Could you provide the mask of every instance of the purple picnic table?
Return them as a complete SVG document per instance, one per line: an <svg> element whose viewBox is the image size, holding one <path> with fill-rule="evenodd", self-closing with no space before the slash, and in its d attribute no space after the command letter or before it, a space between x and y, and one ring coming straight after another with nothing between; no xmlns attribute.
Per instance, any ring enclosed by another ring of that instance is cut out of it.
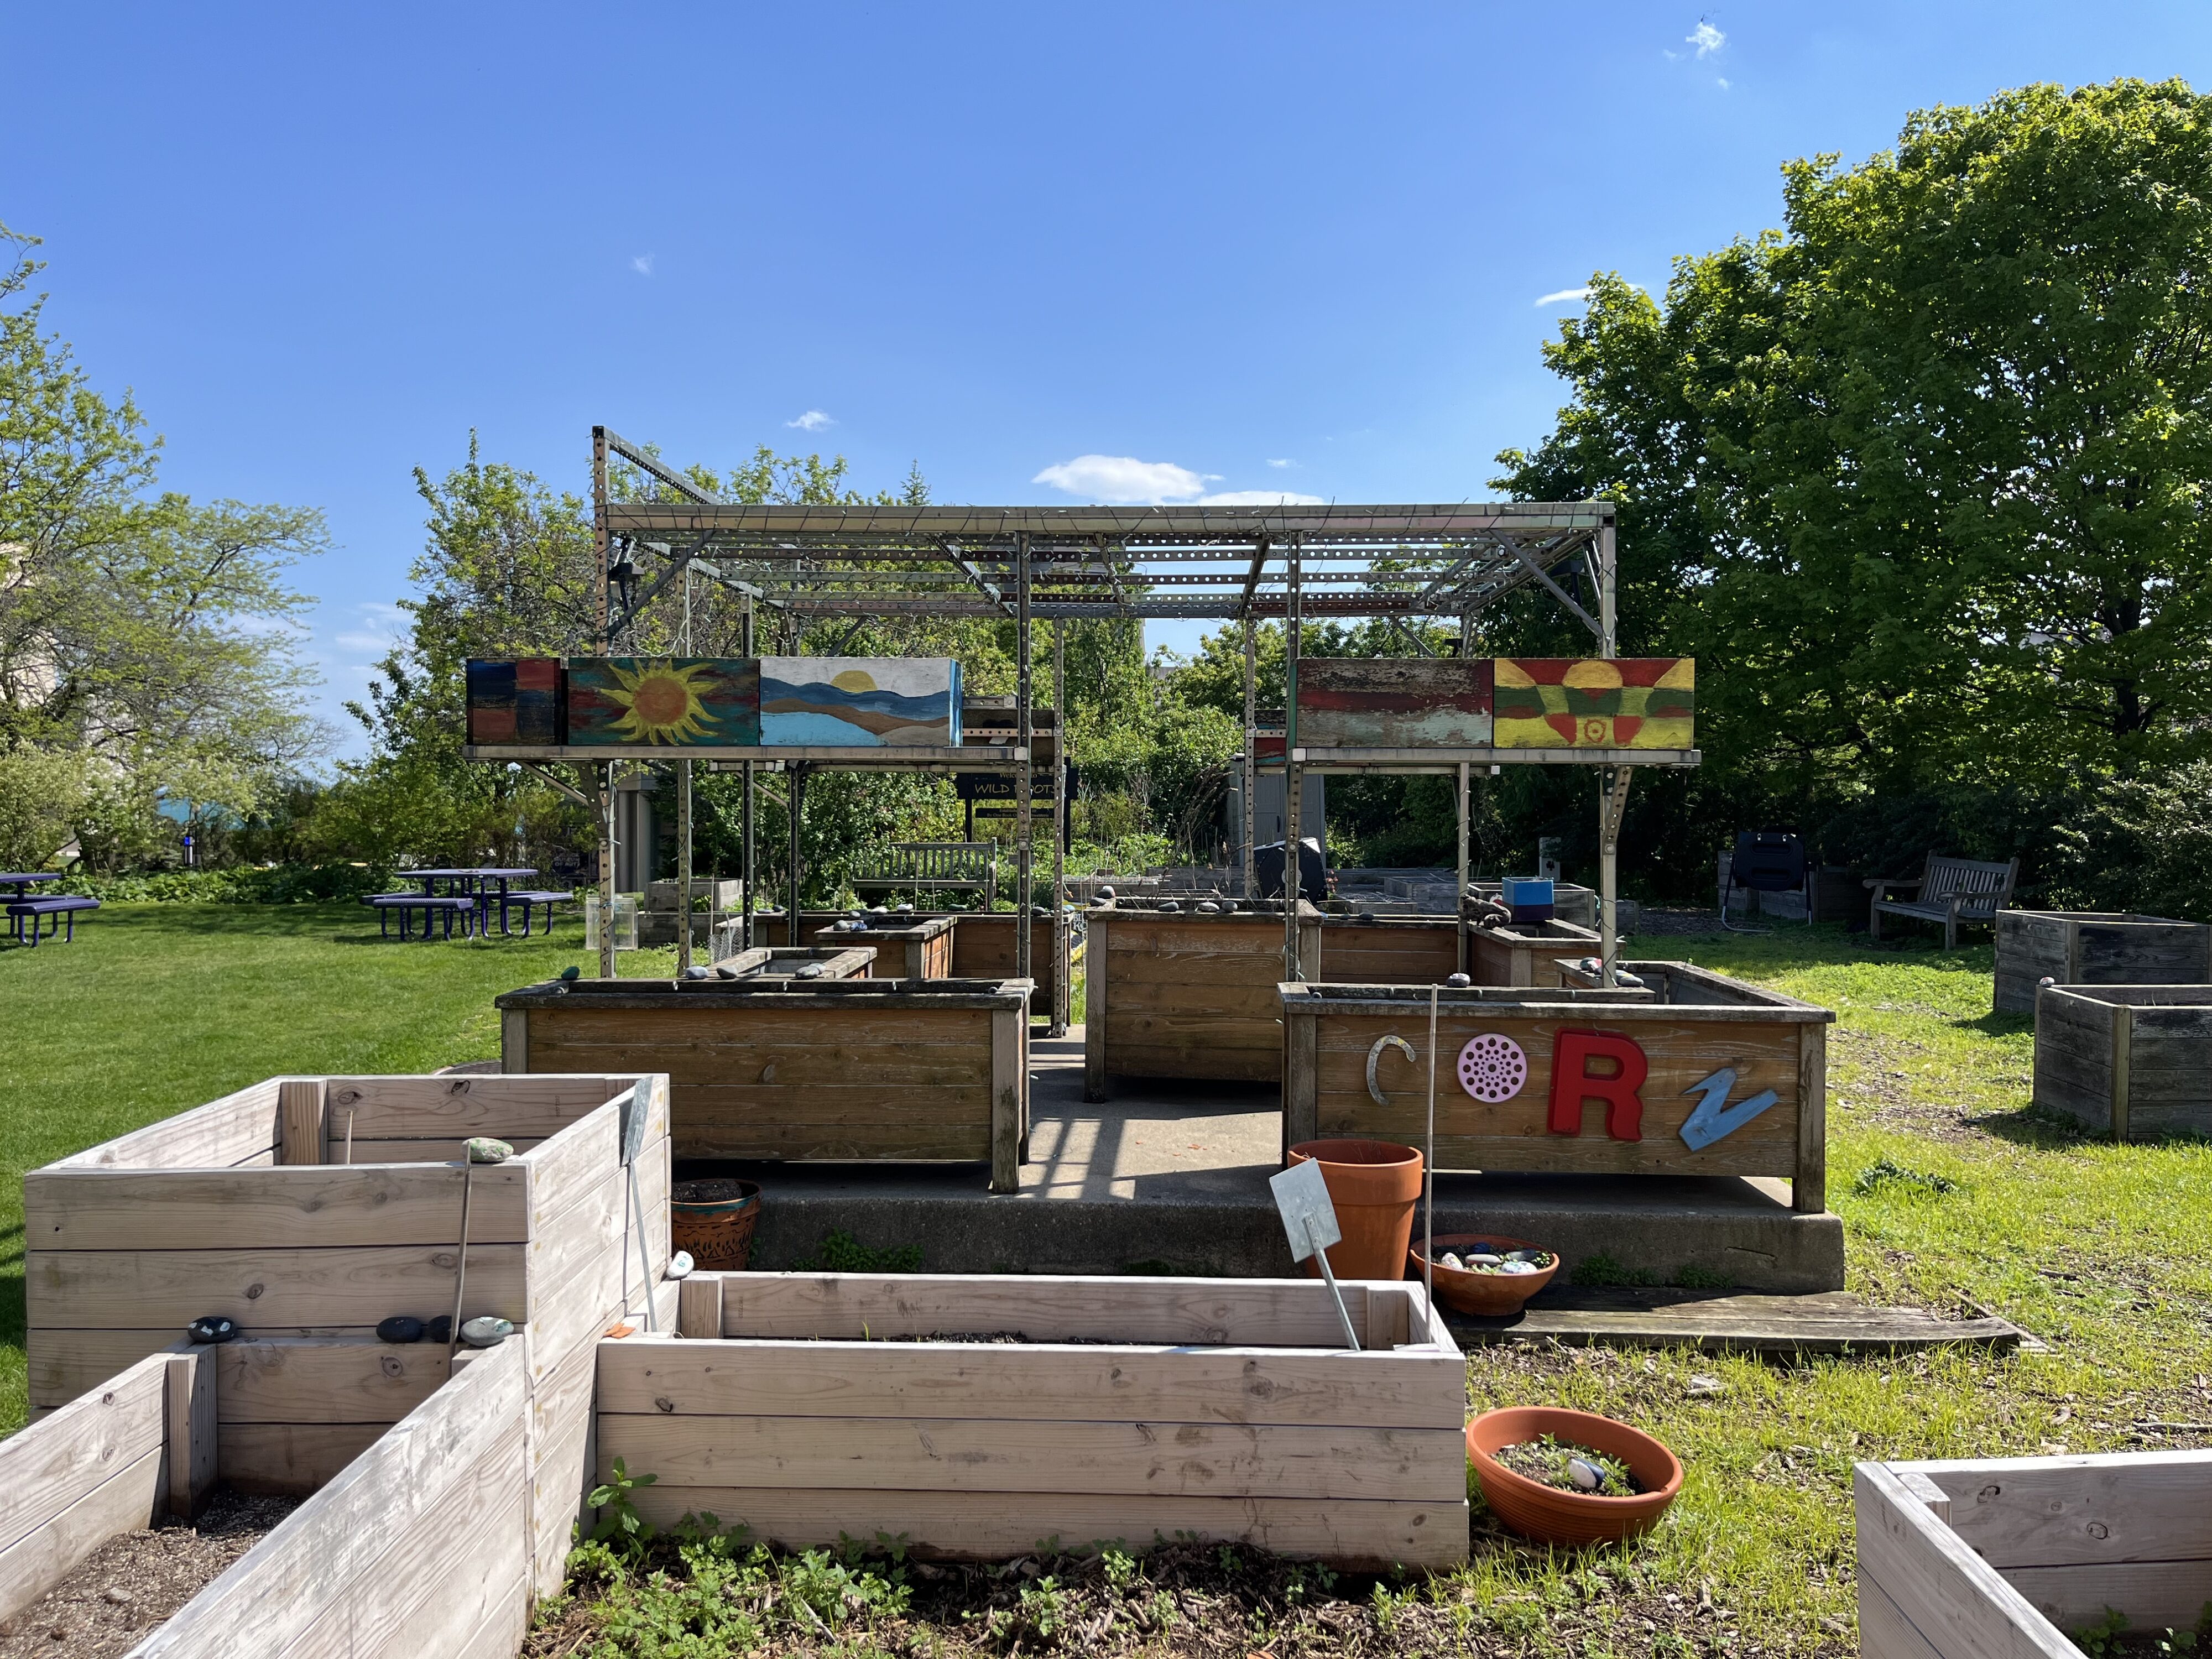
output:
<svg viewBox="0 0 2212 1659"><path fill-rule="evenodd" d="M526 879L538 874L534 867L471 866L419 868L394 872L399 878L421 882L424 896L437 896L439 882L448 883L451 895L476 898L479 934L488 932L493 905L496 903L502 935L508 932L507 915L510 882ZM528 912L526 908L526 933Z"/></svg>
<svg viewBox="0 0 2212 1659"><path fill-rule="evenodd" d="M0 902L7 907L13 939L33 946L39 943L41 917L52 917L52 932L61 929L65 916L68 933L64 942L73 941L75 912L100 908L98 900L69 896L45 899L34 898L29 890L33 884L61 881L64 878L61 872L0 872L0 886L12 890ZM25 938L23 925L27 916L33 928L27 941Z"/></svg>

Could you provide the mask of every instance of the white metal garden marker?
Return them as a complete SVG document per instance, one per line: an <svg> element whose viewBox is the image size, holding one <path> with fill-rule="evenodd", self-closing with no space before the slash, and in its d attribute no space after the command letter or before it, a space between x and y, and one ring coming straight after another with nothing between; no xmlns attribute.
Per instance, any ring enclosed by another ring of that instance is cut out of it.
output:
<svg viewBox="0 0 2212 1659"><path fill-rule="evenodd" d="M1270 1187L1279 1209L1294 1263L1317 1255L1322 1276L1335 1304L1349 1347L1358 1352L1361 1347L1327 1255L1327 1249L1341 1239L1341 1232L1319 1163L1310 1159L1287 1168L1270 1178Z"/></svg>

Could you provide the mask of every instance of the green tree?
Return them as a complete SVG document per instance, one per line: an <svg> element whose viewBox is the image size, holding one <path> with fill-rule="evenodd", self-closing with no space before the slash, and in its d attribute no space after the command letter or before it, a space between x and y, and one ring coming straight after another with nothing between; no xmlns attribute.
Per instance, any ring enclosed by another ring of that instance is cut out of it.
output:
<svg viewBox="0 0 2212 1659"><path fill-rule="evenodd" d="M44 778L46 808L71 813L88 860L125 862L156 854L174 830L154 809L164 799L222 818L247 814L325 746L328 732L299 705L312 676L294 654L296 625L309 601L289 586L287 570L325 545L321 517L312 510L225 501L198 505L181 495L154 492L158 448L130 398L106 399L42 323L44 296L29 295L36 239L0 229L0 752L31 750L70 757L66 764L22 767L22 776Z"/></svg>
<svg viewBox="0 0 2212 1659"><path fill-rule="evenodd" d="M1699 655L1702 740L1723 767L1816 786L1838 770L1891 790L1962 778L2056 784L2087 771L2166 763L2203 748L2211 710L2212 547L2203 520L2202 481L2212 475L2212 128L2207 102L2182 84L2122 81L2071 92L2043 85L1911 117L1895 149L1849 169L1826 155L1784 167L1785 231L1678 262L1662 302L1601 276L1585 317L1567 322L1547 356L1574 392L1554 434L1532 454L1508 453L1501 486L1529 498L1607 495L1621 502L1625 637L1632 649Z"/></svg>

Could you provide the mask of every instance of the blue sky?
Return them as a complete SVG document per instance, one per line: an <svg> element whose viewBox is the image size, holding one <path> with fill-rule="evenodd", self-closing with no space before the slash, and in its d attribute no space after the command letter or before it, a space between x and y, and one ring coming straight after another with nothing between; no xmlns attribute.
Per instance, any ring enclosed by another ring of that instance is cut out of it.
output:
<svg viewBox="0 0 2212 1659"><path fill-rule="evenodd" d="M760 444L847 454L862 487L891 486L918 461L939 501L994 503L1285 491L1345 501L1483 499L1498 449L1540 439L1560 398L1537 349L1595 269L1661 285L1671 258L1778 222L1779 163L1828 149L1854 160L1888 145L1907 111L2042 79L2074 84L2124 74L2212 83L2212 7L2118 3L1356 5L1116 3L1113 6L838 3L748 7L13 7L0 221L46 240L48 316L104 389L131 388L166 443L169 488L324 507L336 547L300 574L319 599L313 647L331 708L362 686L422 538L410 469L456 465L475 427L487 453L581 490L595 420L680 459L727 464Z"/></svg>

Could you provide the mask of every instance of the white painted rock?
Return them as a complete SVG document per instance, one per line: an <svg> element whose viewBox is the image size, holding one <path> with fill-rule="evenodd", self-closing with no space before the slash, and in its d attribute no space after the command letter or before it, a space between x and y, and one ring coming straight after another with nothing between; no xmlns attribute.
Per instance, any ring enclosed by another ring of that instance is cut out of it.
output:
<svg viewBox="0 0 2212 1659"><path fill-rule="evenodd" d="M1578 1457L1570 1459L1567 1468L1568 1475L1577 1488L1583 1491L1594 1492L1603 1483L1604 1475L1599 1468L1586 1460Z"/></svg>

